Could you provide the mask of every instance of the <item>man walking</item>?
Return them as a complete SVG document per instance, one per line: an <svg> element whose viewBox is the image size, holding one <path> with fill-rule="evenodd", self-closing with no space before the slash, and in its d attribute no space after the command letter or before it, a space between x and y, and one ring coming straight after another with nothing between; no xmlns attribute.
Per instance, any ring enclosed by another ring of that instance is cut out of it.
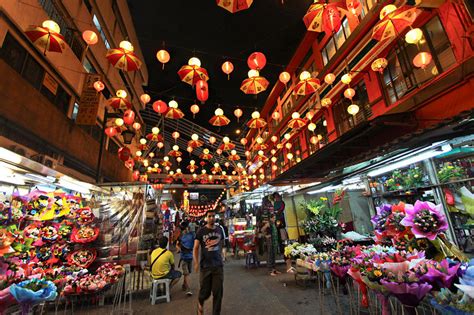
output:
<svg viewBox="0 0 474 315"><path fill-rule="evenodd" d="M194 267L196 272L200 271L200 288L198 300L198 314L203 315L204 302L209 298L212 291L213 299L213 315L220 315L223 292L223 257L225 260L224 240L225 238L220 227L215 225L215 210L208 210L206 216L207 224L198 230L194 244L193 255L195 264ZM200 249L201 255L200 260L198 259Z"/></svg>
<svg viewBox="0 0 474 315"><path fill-rule="evenodd" d="M176 247L181 256L179 264L181 266L183 275L184 275L182 288L188 296L192 296L192 292L190 286L190 276L193 257L193 250L195 238L195 233L190 230L188 221L184 221L180 224L181 230L181 235L177 242Z"/></svg>

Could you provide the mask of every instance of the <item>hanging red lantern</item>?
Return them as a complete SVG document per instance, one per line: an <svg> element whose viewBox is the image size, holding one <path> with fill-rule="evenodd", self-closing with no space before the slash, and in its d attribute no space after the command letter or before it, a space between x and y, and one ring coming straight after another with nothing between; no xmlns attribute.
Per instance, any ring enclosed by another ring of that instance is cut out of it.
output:
<svg viewBox="0 0 474 315"><path fill-rule="evenodd" d="M428 52L420 52L414 57L413 62L414 65L419 68L424 69L431 63L432 59L432 55Z"/></svg>
<svg viewBox="0 0 474 315"><path fill-rule="evenodd" d="M158 113L162 114L166 113L168 109L168 105L163 101L161 100L157 100L159 101L155 101L152 106L154 111Z"/></svg>
<svg viewBox="0 0 474 315"><path fill-rule="evenodd" d="M118 151L118 156L120 160L125 161L129 160L131 156L131 152L129 148L125 147L120 147Z"/></svg>
<svg viewBox="0 0 474 315"><path fill-rule="evenodd" d="M87 30L82 33L82 37L83 39L89 46L92 45L96 44L98 41L98 37L96 33L94 31L90 30Z"/></svg>
<svg viewBox="0 0 474 315"><path fill-rule="evenodd" d="M291 79L291 75L288 72L284 71L280 73L279 77L279 81L286 85L290 80Z"/></svg>
<svg viewBox="0 0 474 315"><path fill-rule="evenodd" d="M135 164L134 160L130 158L131 159L129 159L124 163L125 167L126 167L131 170L132 170Z"/></svg>
<svg viewBox="0 0 474 315"><path fill-rule="evenodd" d="M255 70L260 70L264 68L266 64L266 58L264 54L260 52L254 52L248 57L247 62L248 65L250 69Z"/></svg>
<svg viewBox="0 0 474 315"><path fill-rule="evenodd" d="M137 170L136 169L133 173L133 180L136 181L140 178L140 172Z"/></svg>
<svg viewBox="0 0 474 315"><path fill-rule="evenodd" d="M108 127L106 128L105 129L105 134L109 137L114 137L118 132L117 127Z"/></svg>
<svg viewBox="0 0 474 315"><path fill-rule="evenodd" d="M193 104L190 108L190 109L193 114L193 118L196 116L194 115L198 113L200 109L198 105L197 104Z"/></svg>
<svg viewBox="0 0 474 315"><path fill-rule="evenodd" d="M126 125L132 125L134 123L135 115L134 111L129 109L124 112L123 120Z"/></svg>
<svg viewBox="0 0 474 315"><path fill-rule="evenodd" d="M198 99L199 100L203 103L208 100L209 94L208 87L208 83L204 80L198 80L196 84L196 95Z"/></svg>
<svg viewBox="0 0 474 315"><path fill-rule="evenodd" d="M228 75L228 79L230 79L230 73L232 73L234 69L234 68L233 64L229 61L225 61L222 65L221 67L223 72Z"/></svg>

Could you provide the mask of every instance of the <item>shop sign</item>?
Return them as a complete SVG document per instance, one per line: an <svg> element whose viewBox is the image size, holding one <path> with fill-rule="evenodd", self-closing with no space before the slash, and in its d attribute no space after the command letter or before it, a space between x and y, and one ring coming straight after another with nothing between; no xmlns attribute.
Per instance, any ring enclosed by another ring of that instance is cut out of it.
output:
<svg viewBox="0 0 474 315"><path fill-rule="evenodd" d="M58 87L58 84L54 78L46 72L42 82L43 86L47 88L49 91L55 95L56 95Z"/></svg>
<svg viewBox="0 0 474 315"><path fill-rule="evenodd" d="M85 75L85 79L80 99L79 107L76 122L77 125L96 125L96 121L99 107L100 98L100 94L94 89L93 84L97 81L101 80L102 76L99 74L95 74L87 73Z"/></svg>

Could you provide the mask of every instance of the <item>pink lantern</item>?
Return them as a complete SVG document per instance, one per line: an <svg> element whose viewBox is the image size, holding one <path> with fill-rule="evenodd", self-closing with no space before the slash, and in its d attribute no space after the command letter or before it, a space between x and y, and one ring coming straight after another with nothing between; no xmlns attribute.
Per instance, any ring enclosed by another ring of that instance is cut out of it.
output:
<svg viewBox="0 0 474 315"><path fill-rule="evenodd" d="M208 87L208 83L204 80L198 80L196 84L196 95L199 100L203 103L208 100L209 94Z"/></svg>
<svg viewBox="0 0 474 315"><path fill-rule="evenodd" d="M155 101L152 106L154 111L158 113L162 114L166 113L168 109L168 105L163 101L161 100L157 100L159 101Z"/></svg>
<svg viewBox="0 0 474 315"><path fill-rule="evenodd" d="M141 124L138 122L134 122L136 123L133 123L132 127L136 130L139 130L141 128Z"/></svg>
<svg viewBox="0 0 474 315"><path fill-rule="evenodd" d="M225 61L222 65L221 67L223 72L228 75L228 80L230 77L230 73L232 73L234 69L234 68L233 64L229 61Z"/></svg>
<svg viewBox="0 0 474 315"><path fill-rule="evenodd" d="M414 57L413 62L414 65L419 68L424 69L431 63L432 59L432 55L428 52L420 52Z"/></svg>
<svg viewBox="0 0 474 315"><path fill-rule="evenodd" d="M89 46L92 45L96 44L98 41L98 37L96 33L94 31L90 30L87 30L82 33L82 37L83 39Z"/></svg>
<svg viewBox="0 0 474 315"><path fill-rule="evenodd" d="M94 82L93 86L94 88L97 92L101 92L105 87L104 83L100 81L95 81L97 82Z"/></svg>
<svg viewBox="0 0 474 315"><path fill-rule="evenodd" d="M134 123L135 115L134 111L129 109L130 110L126 110L124 113L123 119L125 124L130 125L132 125Z"/></svg>
<svg viewBox="0 0 474 315"><path fill-rule="evenodd" d="M264 68L266 64L266 58L264 54L260 52L254 52L248 57L247 62L248 65L250 69L255 70L260 70Z"/></svg>
<svg viewBox="0 0 474 315"><path fill-rule="evenodd" d="M291 79L291 75L288 72L284 71L280 73L279 77L279 81L286 85Z"/></svg>

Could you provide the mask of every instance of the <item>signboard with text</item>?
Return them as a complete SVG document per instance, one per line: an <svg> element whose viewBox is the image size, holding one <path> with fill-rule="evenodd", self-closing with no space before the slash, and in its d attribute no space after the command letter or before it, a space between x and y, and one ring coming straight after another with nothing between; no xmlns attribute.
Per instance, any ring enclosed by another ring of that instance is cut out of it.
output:
<svg viewBox="0 0 474 315"><path fill-rule="evenodd" d="M81 94L78 112L76 120L76 125L96 125L97 115L99 107L100 98L100 94L94 89L93 84L97 81L101 80L102 76L99 74L94 74L88 73L85 77L85 81L83 85L83 89Z"/></svg>

